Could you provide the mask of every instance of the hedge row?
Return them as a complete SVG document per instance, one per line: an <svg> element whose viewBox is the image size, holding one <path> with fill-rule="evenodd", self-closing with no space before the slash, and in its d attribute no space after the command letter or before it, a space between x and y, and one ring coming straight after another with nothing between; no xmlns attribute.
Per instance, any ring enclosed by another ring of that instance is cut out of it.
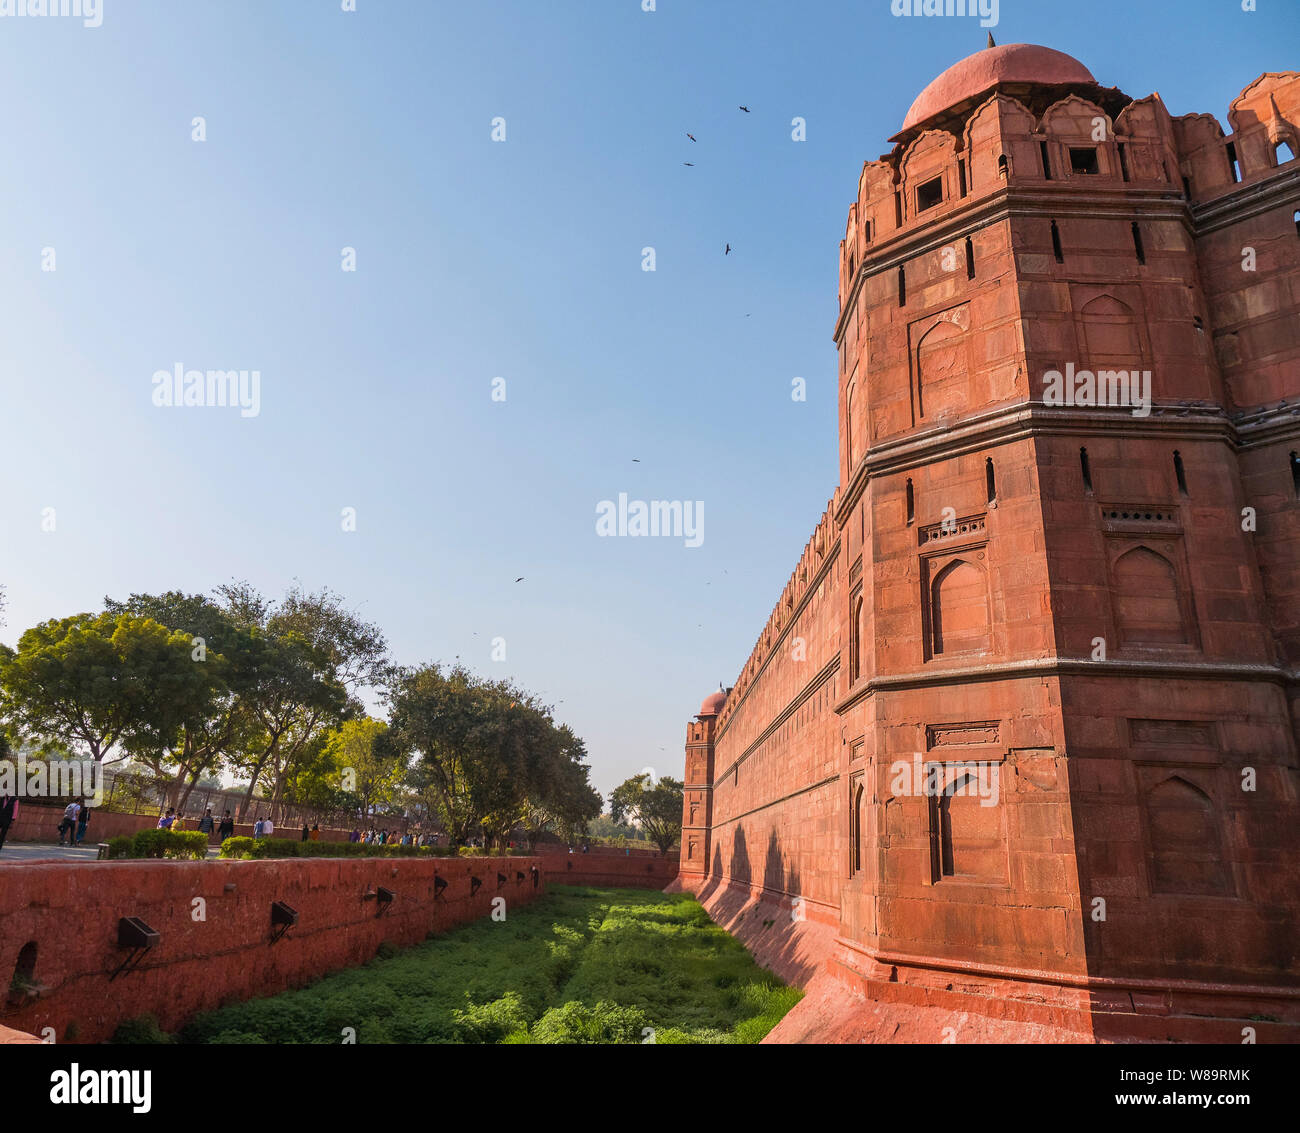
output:
<svg viewBox="0 0 1300 1133"><path fill-rule="evenodd" d="M222 858L259 859L297 857L443 857L466 856L512 856L516 851L489 851L467 848L403 846L399 843L379 845L363 843L314 841L236 836L223 840L220 853Z"/></svg>
<svg viewBox="0 0 1300 1133"><path fill-rule="evenodd" d="M118 836L109 840L107 858L165 858L202 859L207 856L208 836L201 832L178 832L166 829L146 829L129 836Z"/></svg>

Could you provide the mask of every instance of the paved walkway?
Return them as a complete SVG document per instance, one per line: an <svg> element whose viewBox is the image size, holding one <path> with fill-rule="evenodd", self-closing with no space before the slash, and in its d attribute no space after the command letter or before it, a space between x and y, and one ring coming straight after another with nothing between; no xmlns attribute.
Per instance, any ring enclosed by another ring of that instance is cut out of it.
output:
<svg viewBox="0 0 1300 1133"><path fill-rule="evenodd" d="M97 858L98 844L87 841L78 847L60 846L56 843L11 842L6 842L0 853L0 866L9 863L28 864L38 861L71 860L93 861ZM208 858L216 857L220 847L209 847Z"/></svg>

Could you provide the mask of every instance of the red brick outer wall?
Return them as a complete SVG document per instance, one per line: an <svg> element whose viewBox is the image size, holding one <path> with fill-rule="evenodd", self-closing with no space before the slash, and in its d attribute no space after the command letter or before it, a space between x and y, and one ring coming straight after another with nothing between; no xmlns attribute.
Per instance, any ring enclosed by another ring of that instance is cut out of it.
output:
<svg viewBox="0 0 1300 1133"><path fill-rule="evenodd" d="M492 912L494 897L505 897L505 914L545 893L545 870L534 889L529 871L539 857L417 860L289 859L266 861L52 863L0 869L0 970L7 983L25 943L37 942L34 981L47 989L37 1000L0 1007L0 1024L39 1036L45 1027L54 1027L56 1041L98 1042L110 1037L120 1021L151 1012L165 1030L173 1030L197 1013L306 984L332 972L369 962L384 941L402 948ZM162 936L137 968L110 982L109 978L128 953L117 946L118 921L122 916L137 916ZM278 899L298 911L298 923L272 945L271 904ZM376 900L363 897L383 885L397 896L383 917ZM206 899L206 920L194 921L192 911L195 897ZM435 876L449 884L435 901ZM484 883L471 895L474 875ZM498 872L508 880L498 889Z"/></svg>
<svg viewBox="0 0 1300 1133"><path fill-rule="evenodd" d="M593 886L662 889L678 877L679 861L675 852L666 857L649 857L644 854L625 855L620 852L582 854L576 851L572 854L565 852L544 852L539 855L544 873L552 883Z"/></svg>

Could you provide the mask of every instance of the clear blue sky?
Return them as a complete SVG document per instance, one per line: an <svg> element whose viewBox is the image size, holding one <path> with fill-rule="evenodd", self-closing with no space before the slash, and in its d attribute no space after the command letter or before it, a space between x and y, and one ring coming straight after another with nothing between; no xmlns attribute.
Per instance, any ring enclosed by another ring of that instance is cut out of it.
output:
<svg viewBox="0 0 1300 1133"><path fill-rule="evenodd" d="M10 601L0 638L12 644L26 626L138 591L204 591L233 576L276 594L292 580L335 588L385 629L398 661L461 660L542 692L587 740L601 791L646 766L680 776L685 723L703 696L735 678L834 486L837 462L834 348L837 248L862 161L882 154L914 96L942 68L984 46L987 31L969 18L892 18L888 0L661 0L651 14L636 0L361 0L350 14L335 0L105 0L101 28L66 19L0 18L0 454L0 577ZM1002 0L995 39L1058 47L1136 98L1158 89L1174 114L1208 110L1225 123L1229 100L1261 72L1295 66L1300 6L1293 0L1159 2ZM261 371L261 413L154 407L151 375L175 365ZM704 500L705 541L595 537L595 505L622 492L635 499ZM792 377L808 379L807 403L790 400ZM339 270L343 246L357 249L357 273ZM357 532L340 531L341 508L357 508ZM193 116L206 117L207 142L190 141ZM790 141L793 116L807 119L807 142ZM506 638L506 663L490 661L492 637ZM641 271L642 247L657 249L657 272ZM490 400L493 377L506 378L507 402ZM44 507L56 507L56 532L39 530ZM507 141L490 140L493 117L506 118ZM57 271L41 272L43 247L55 248Z"/></svg>

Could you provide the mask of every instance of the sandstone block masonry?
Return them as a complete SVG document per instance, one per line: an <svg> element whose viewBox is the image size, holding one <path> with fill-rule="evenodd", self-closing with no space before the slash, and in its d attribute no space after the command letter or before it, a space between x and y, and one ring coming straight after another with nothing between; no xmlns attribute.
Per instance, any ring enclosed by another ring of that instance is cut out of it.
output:
<svg viewBox="0 0 1300 1133"><path fill-rule="evenodd" d="M26 866L0 866L0 973L9 982L0 1025L41 1036L50 1027L57 1042L97 1042L110 1038L119 1021L150 1012L170 1031L195 1014L252 997L272 995L373 958L381 942L406 947L461 923L489 915L500 899L506 912L529 903L546 891L538 857L459 859L290 859L267 861L49 863ZM125 917L137 917L160 936L133 967L115 974L131 953L119 945L119 921ZM297 912L297 923L277 937L272 903L281 902Z"/></svg>
<svg viewBox="0 0 1300 1133"><path fill-rule="evenodd" d="M1058 50L1022 44L990 48L953 65L920 93L889 153L864 165L839 254L839 485L733 688L708 698L687 728L681 879L752 946L802 983L832 974L844 1013L862 1003L860 1025L799 1026L829 1002L811 994L780 1028L784 1037L893 1035L969 1041L1054 1038L1261 1041L1300 1035L1300 392L1300 73L1264 73L1229 108L1230 134L1208 113L1172 117L1157 94L1133 99ZM1047 378L1065 373L1151 372L1141 404L1108 401L1103 384L1062 400ZM1000 788L992 800L968 791L972 769ZM933 1025L907 1028L924 1008ZM899 785L935 781L934 793Z"/></svg>

